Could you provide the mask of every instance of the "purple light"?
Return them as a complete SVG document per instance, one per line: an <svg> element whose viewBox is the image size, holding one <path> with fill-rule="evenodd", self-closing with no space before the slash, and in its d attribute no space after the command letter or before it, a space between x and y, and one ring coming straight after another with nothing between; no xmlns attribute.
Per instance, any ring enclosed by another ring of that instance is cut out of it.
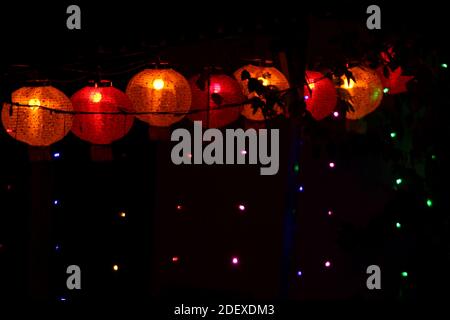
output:
<svg viewBox="0 0 450 320"><path fill-rule="evenodd" d="M335 111L334 113L333 111L333 115L335 118L339 117L339 112Z"/></svg>
<svg viewBox="0 0 450 320"><path fill-rule="evenodd" d="M242 150L241 153L242 155L246 155L247 153L247 151L246 150Z"/></svg>
<svg viewBox="0 0 450 320"><path fill-rule="evenodd" d="M238 207L240 211L244 211L245 210L245 206L241 204L241 205L238 206Z"/></svg>
<svg viewBox="0 0 450 320"><path fill-rule="evenodd" d="M331 262L330 261L326 261L325 263L325 267L327 268L331 267Z"/></svg>
<svg viewBox="0 0 450 320"><path fill-rule="evenodd" d="M298 271L297 274L297 276L300 276L298 277L302 276L302 271Z"/></svg>
<svg viewBox="0 0 450 320"><path fill-rule="evenodd" d="M55 158L59 158L60 157L60 153L58 152L57 152L53 154L54 159Z"/></svg>
<svg viewBox="0 0 450 320"><path fill-rule="evenodd" d="M236 265L239 264L239 259L237 257L233 257L232 260L232 264Z"/></svg>
<svg viewBox="0 0 450 320"><path fill-rule="evenodd" d="M303 192L304 191L304 187L302 186L299 187L299 192Z"/></svg>
<svg viewBox="0 0 450 320"><path fill-rule="evenodd" d="M334 162L330 162L329 165L330 168L334 168L335 167L335 163Z"/></svg>
<svg viewBox="0 0 450 320"><path fill-rule="evenodd" d="M304 100L308 100L309 98L309 96L304 96Z"/></svg>
<svg viewBox="0 0 450 320"><path fill-rule="evenodd" d="M59 200L54 200L53 203L55 206L59 204Z"/></svg>
<svg viewBox="0 0 450 320"><path fill-rule="evenodd" d="M55 250L58 251L60 250L60 247L58 243L55 247Z"/></svg>
<svg viewBox="0 0 450 320"><path fill-rule="evenodd" d="M66 298L62 297L60 297L59 300L62 301L66 301Z"/></svg>

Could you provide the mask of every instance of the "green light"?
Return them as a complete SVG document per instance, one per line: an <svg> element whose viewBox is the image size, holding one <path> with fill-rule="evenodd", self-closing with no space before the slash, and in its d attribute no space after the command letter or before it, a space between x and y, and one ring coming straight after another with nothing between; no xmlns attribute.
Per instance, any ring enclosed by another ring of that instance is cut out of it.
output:
<svg viewBox="0 0 450 320"><path fill-rule="evenodd" d="M433 206L433 202L432 199L427 199L426 202L427 206L431 208Z"/></svg>
<svg viewBox="0 0 450 320"><path fill-rule="evenodd" d="M389 92L389 88L384 88L383 90L384 94L387 94Z"/></svg>
<svg viewBox="0 0 450 320"><path fill-rule="evenodd" d="M434 155L431 156L432 160L436 160L436 155L432 154Z"/></svg>
<svg viewBox="0 0 450 320"><path fill-rule="evenodd" d="M404 278L408 277L408 273L405 271L404 270L401 274L403 278L404 276Z"/></svg>
<svg viewBox="0 0 450 320"><path fill-rule="evenodd" d="M445 63L442 63L441 66L442 68L447 69L448 67L449 66Z"/></svg>
<svg viewBox="0 0 450 320"><path fill-rule="evenodd" d="M294 166L294 170L297 174L298 173L300 168L299 165L300 164L295 164Z"/></svg>
<svg viewBox="0 0 450 320"><path fill-rule="evenodd" d="M402 183L402 179L401 178L397 178L399 179L396 179L396 184L399 185Z"/></svg>
<svg viewBox="0 0 450 320"><path fill-rule="evenodd" d="M394 139L395 137L396 139L397 133L395 132L391 132L390 135L390 137Z"/></svg>
<svg viewBox="0 0 450 320"><path fill-rule="evenodd" d="M398 221L396 224L396 228L399 229L401 228L401 225Z"/></svg>

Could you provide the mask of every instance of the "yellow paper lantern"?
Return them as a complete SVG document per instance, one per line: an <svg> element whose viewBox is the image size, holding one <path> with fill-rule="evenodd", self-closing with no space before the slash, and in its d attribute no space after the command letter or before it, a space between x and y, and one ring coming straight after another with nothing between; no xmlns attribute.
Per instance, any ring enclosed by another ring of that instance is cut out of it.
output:
<svg viewBox="0 0 450 320"><path fill-rule="evenodd" d="M191 90L188 81L180 74L172 69L145 69L133 77L128 84L126 92L133 104L136 112L173 112L178 114L146 114L136 115L139 119L148 123L153 126L167 127L179 121L186 115L182 114L188 112L191 106Z"/></svg>
<svg viewBox="0 0 450 320"><path fill-rule="evenodd" d="M355 111L349 110L346 114L346 118L353 120L359 119L374 111L380 104L383 97L383 86L382 82L375 71L367 68L354 67L349 69L356 81L351 80L347 81L346 75L342 77L343 82L341 86L342 89L346 90L350 97L349 102Z"/></svg>
<svg viewBox="0 0 450 320"><path fill-rule="evenodd" d="M273 67L256 66L252 65L248 65L239 69L234 73L234 77L236 78L240 85L245 96L250 98L259 96L255 93L249 93L247 84L249 80L242 80L241 77L242 72L245 70L249 72L252 78L256 78L261 81L264 86L275 86L277 90L285 90L289 88L289 83L286 77L280 71ZM248 119L255 121L261 121L265 120L261 109L258 109L255 114L251 104L245 104L242 110L242 115ZM276 114L282 114L282 108L277 104L273 107Z"/></svg>
<svg viewBox="0 0 450 320"><path fill-rule="evenodd" d="M48 146L62 139L71 129L73 118L73 114L53 112L47 109L66 111L73 111L72 104L69 98L61 91L49 85L24 87L17 90L12 93L12 102L24 106L11 106L5 104L2 111L2 123L9 135L18 140L33 146Z"/></svg>

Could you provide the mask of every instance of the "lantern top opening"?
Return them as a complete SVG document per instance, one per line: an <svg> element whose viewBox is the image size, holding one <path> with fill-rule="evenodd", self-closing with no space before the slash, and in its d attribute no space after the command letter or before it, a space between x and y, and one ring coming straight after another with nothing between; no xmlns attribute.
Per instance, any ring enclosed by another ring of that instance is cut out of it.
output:
<svg viewBox="0 0 450 320"><path fill-rule="evenodd" d="M88 86L93 87L112 87L112 81L108 80L102 80L98 81L94 80L89 80L88 82Z"/></svg>

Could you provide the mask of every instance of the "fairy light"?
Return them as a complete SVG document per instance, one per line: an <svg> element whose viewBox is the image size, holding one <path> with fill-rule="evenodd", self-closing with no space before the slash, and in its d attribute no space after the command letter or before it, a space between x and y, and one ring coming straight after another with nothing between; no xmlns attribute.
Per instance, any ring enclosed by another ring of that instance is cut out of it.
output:
<svg viewBox="0 0 450 320"><path fill-rule="evenodd" d="M397 185L398 185L402 184L403 180L401 178L397 178L395 181Z"/></svg>
<svg viewBox="0 0 450 320"><path fill-rule="evenodd" d="M430 209L433 205L433 200L429 198L426 200L426 204Z"/></svg>
<svg viewBox="0 0 450 320"><path fill-rule="evenodd" d="M387 94L389 92L389 88L384 88L383 91L384 94Z"/></svg>
<svg viewBox="0 0 450 320"><path fill-rule="evenodd" d="M116 264L114 265L113 266L113 271L118 271L119 270L119 266Z"/></svg>
<svg viewBox="0 0 450 320"><path fill-rule="evenodd" d="M398 222L396 222L396 228L399 229L401 228L401 224Z"/></svg>
<svg viewBox="0 0 450 320"><path fill-rule="evenodd" d="M442 68L447 69L448 67L449 66L445 63L442 63L441 66Z"/></svg>
<svg viewBox="0 0 450 320"><path fill-rule="evenodd" d="M334 117L337 118L339 117L339 112L338 111L334 111L333 114Z"/></svg>
<svg viewBox="0 0 450 320"><path fill-rule="evenodd" d="M121 218L125 218L126 216L126 212L120 212L119 215Z"/></svg>
<svg viewBox="0 0 450 320"><path fill-rule="evenodd" d="M401 276L404 278L408 277L408 272L404 271L402 273L401 271Z"/></svg>
<svg viewBox="0 0 450 320"><path fill-rule="evenodd" d="M232 264L234 265L238 265L239 263L239 258L235 256L235 257L232 258Z"/></svg>
<svg viewBox="0 0 450 320"><path fill-rule="evenodd" d="M179 257L177 256L173 256L172 258L172 262L175 263L179 262Z"/></svg>
<svg viewBox="0 0 450 320"><path fill-rule="evenodd" d="M238 204L238 209L241 211L245 211L246 208L245 205L241 204L239 206Z"/></svg>
<svg viewBox="0 0 450 320"><path fill-rule="evenodd" d="M391 132L390 135L391 138L393 139L397 137L397 133L395 132Z"/></svg>
<svg viewBox="0 0 450 320"><path fill-rule="evenodd" d="M335 168L335 163L334 162L330 162L329 165L330 168Z"/></svg>
<svg viewBox="0 0 450 320"><path fill-rule="evenodd" d="M332 267L331 266L331 262L330 261L326 261L325 263L325 267L328 268Z"/></svg>

